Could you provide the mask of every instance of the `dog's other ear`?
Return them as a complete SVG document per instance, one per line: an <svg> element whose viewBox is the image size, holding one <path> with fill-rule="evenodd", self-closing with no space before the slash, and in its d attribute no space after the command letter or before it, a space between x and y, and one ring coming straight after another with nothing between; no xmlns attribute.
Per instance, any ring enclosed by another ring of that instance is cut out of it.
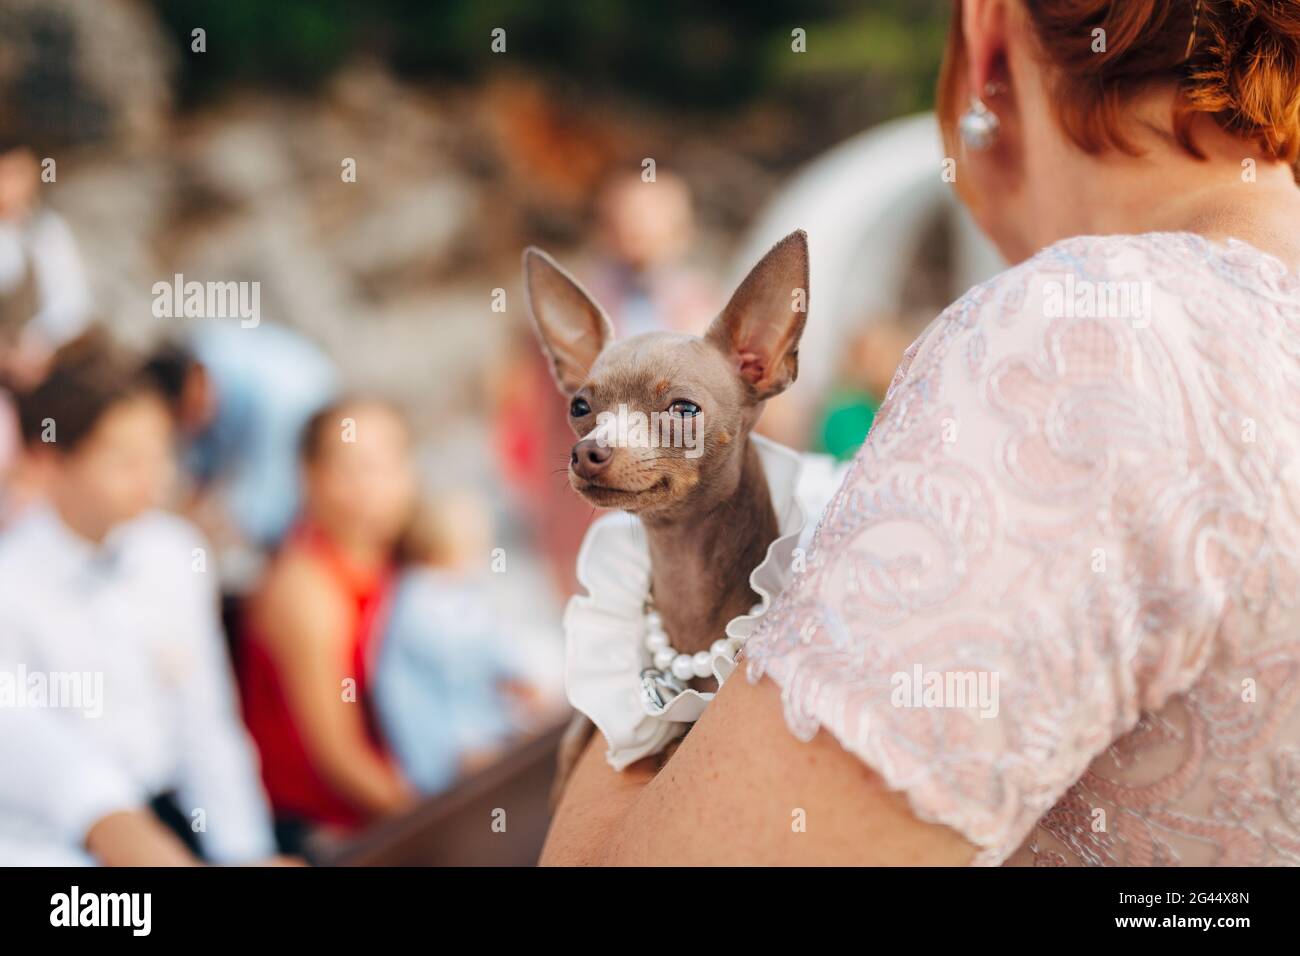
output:
<svg viewBox="0 0 1300 956"><path fill-rule="evenodd" d="M799 229L778 242L747 275L722 312L709 327L705 337L722 349L732 360L740 376L751 386L755 399L762 400L775 396L792 384L797 375L797 348L807 317L809 262L806 233Z"/></svg>
<svg viewBox="0 0 1300 956"><path fill-rule="evenodd" d="M613 338L613 327L608 317L576 280L543 251L530 246L523 254L524 276L532 321L541 343L551 362L553 375L561 391L568 396L581 386L597 356Z"/></svg>

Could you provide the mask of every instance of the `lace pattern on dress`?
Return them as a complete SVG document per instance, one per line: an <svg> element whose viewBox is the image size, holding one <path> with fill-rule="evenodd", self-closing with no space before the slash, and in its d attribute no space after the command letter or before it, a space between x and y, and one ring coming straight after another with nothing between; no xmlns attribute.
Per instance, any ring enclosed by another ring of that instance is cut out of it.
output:
<svg viewBox="0 0 1300 956"><path fill-rule="evenodd" d="M803 570L775 603L744 650L749 681L768 675L781 687L786 723L806 741L823 727L909 799L918 818L951 826L977 846L981 864L1300 864L1300 329L1300 282L1276 260L1240 242L1221 247L1188 233L1067 239L971 291L946 310L906 352L868 439L821 519ZM921 700L921 687L941 688L935 700Z"/></svg>

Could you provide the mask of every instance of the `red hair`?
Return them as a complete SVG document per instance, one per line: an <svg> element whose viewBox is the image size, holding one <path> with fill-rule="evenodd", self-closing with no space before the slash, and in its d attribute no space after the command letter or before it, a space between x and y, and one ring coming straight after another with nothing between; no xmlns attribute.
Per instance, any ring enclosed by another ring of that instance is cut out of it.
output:
<svg viewBox="0 0 1300 956"><path fill-rule="evenodd" d="M1134 155L1137 151L1123 133L1123 107L1131 97L1154 85L1172 82L1177 87L1172 126L1178 141L1189 154L1204 158L1189 133L1194 114L1207 113L1227 131L1256 143L1265 156L1296 166L1300 156L1300 2L1296 0L1021 0L1038 40L1044 62L1051 66L1056 114L1064 130L1079 147L1093 154L1112 148ZM959 2L955 7L939 89L938 114L949 142L957 116L966 106L957 99L966 59ZM1094 52L1095 30L1104 30L1105 52Z"/></svg>

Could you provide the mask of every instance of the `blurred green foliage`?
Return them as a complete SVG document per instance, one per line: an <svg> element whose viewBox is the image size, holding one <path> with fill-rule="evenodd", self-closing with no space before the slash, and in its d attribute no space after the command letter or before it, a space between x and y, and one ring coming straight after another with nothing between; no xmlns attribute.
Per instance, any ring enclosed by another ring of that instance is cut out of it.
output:
<svg viewBox="0 0 1300 956"><path fill-rule="evenodd" d="M939 67L947 37L949 0L874 0L869 4L854 4L854 9L831 21L810 28L809 56L788 56L788 43L779 40L769 51L769 74L779 83L805 78L815 81L858 77L889 97L891 101L877 104L878 111L887 117L932 108Z"/></svg>
<svg viewBox="0 0 1300 956"><path fill-rule="evenodd" d="M473 79L504 65L543 68L591 89L606 88L679 108L711 109L735 106L789 84L865 75L883 81L895 112L929 105L950 0L843 0L757 0L726 3L715 0L265 0L153 0L182 54L181 93L186 100L209 98L239 84L311 90L353 54L377 55L404 76ZM798 26L808 31L807 54L791 55L791 31ZM499 26L507 30L507 53L491 52L491 31ZM191 30L206 29L207 52L190 53Z"/></svg>

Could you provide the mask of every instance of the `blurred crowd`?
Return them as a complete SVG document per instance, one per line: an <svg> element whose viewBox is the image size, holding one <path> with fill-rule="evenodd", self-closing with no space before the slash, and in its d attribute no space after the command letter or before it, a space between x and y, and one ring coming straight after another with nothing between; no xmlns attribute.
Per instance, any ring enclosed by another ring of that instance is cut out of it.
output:
<svg viewBox="0 0 1300 956"><path fill-rule="evenodd" d="M379 396L347 394L335 362L305 335L275 323L197 317L144 349L125 347L97 317L71 230L40 199L39 160L23 143L0 143L0 761L0 862L12 864L226 862L296 859L316 836L339 838L446 789L558 715L559 698L512 640L487 592L492 519L479 496L451 488L428 493L421 486L412 431L401 409Z"/></svg>

